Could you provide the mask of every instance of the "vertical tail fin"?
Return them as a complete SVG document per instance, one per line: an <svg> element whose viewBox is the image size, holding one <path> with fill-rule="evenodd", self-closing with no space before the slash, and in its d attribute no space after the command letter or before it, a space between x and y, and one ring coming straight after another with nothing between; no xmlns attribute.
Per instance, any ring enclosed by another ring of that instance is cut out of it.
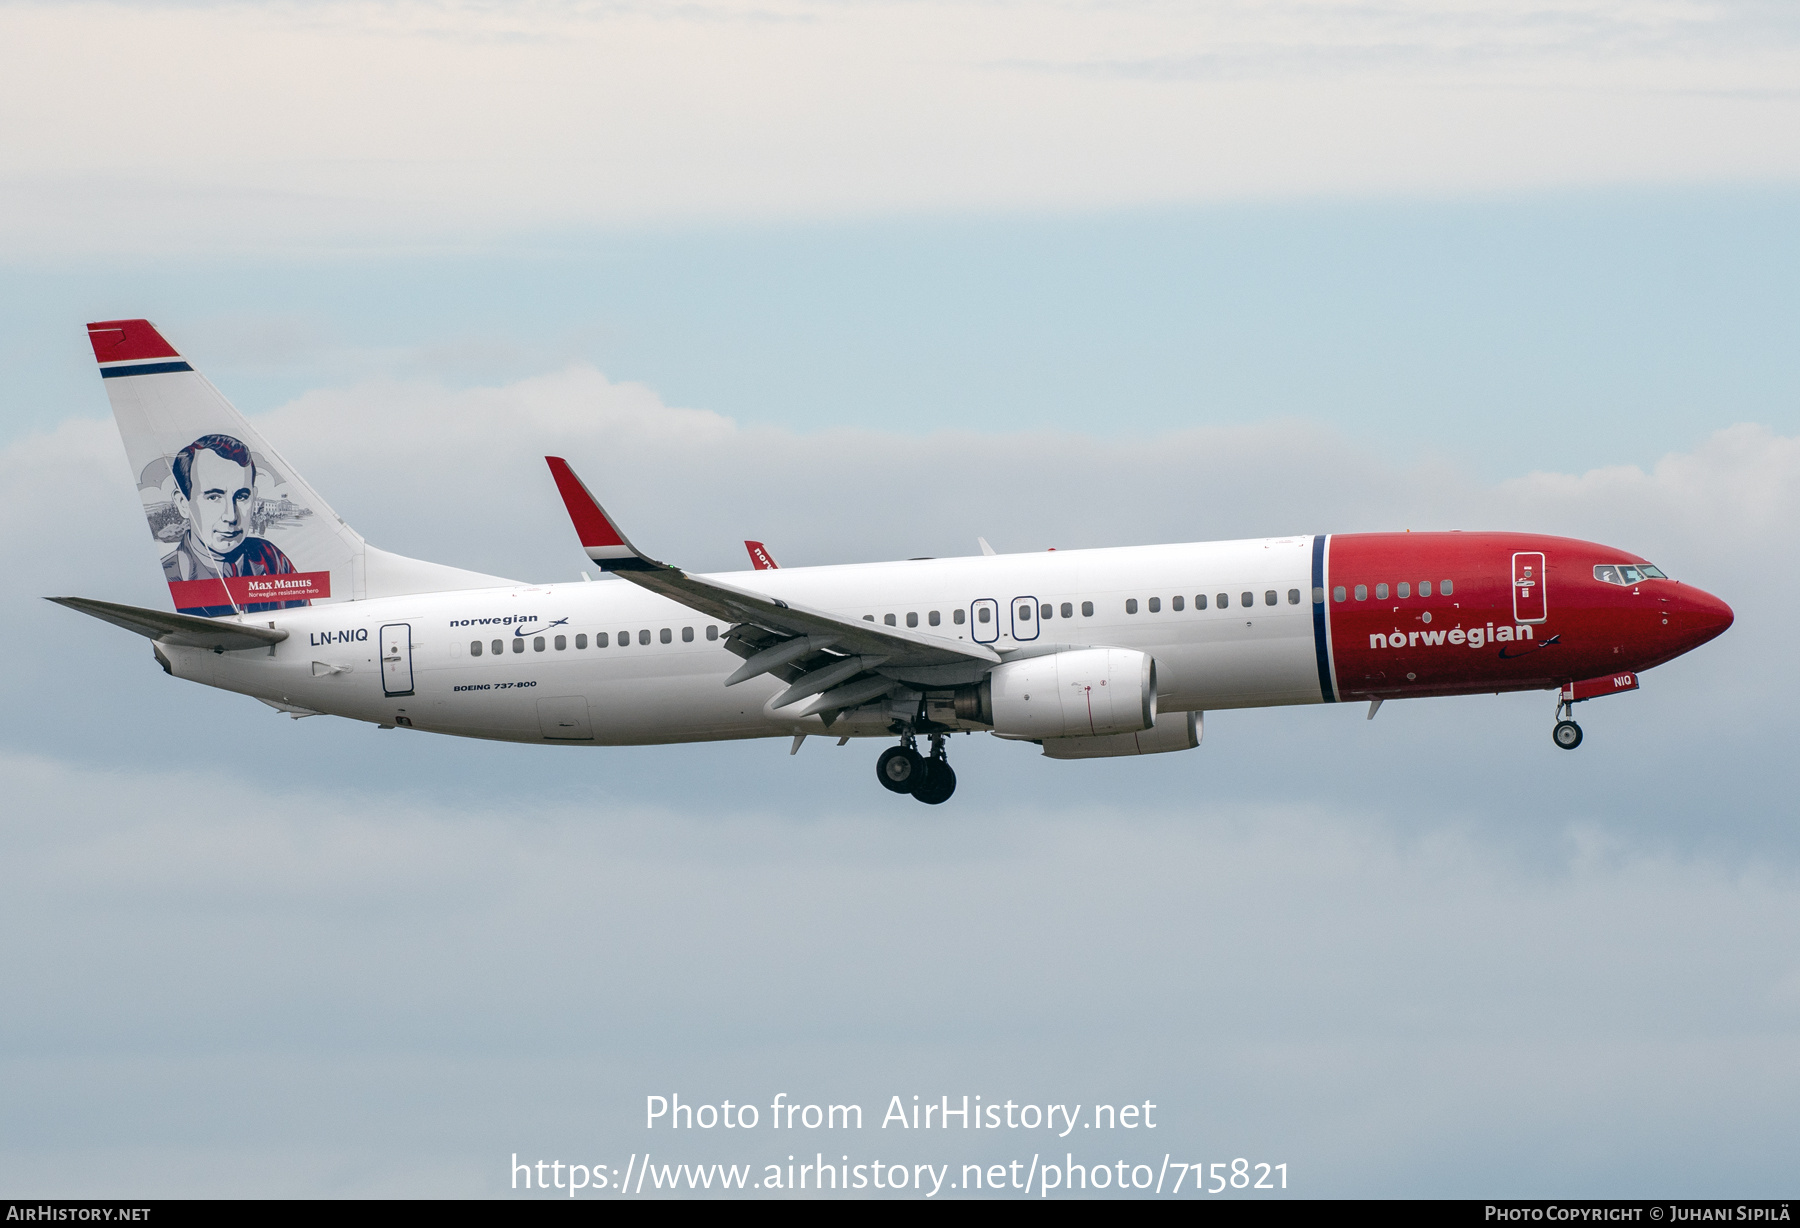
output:
<svg viewBox="0 0 1800 1228"><path fill-rule="evenodd" d="M255 613L335 600L503 585L510 581L392 555L369 546L203 376L144 319L91 323L88 333L138 488L159 559L177 611L208 616Z"/></svg>

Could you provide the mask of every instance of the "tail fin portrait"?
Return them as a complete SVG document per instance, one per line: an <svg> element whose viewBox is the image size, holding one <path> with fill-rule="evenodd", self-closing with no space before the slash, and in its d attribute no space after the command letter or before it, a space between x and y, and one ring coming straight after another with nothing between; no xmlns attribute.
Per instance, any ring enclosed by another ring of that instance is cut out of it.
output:
<svg viewBox="0 0 1800 1228"><path fill-rule="evenodd" d="M210 617L258 613L322 602L435 590L490 587L511 581L393 555L369 546L262 436L146 319L91 322L88 334L136 482L157 556L177 612Z"/></svg>

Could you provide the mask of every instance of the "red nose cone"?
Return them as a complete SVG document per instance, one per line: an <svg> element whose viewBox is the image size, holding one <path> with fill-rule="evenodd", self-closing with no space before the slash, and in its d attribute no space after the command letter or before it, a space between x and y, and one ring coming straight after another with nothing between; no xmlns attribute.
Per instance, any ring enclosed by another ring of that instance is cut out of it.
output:
<svg viewBox="0 0 1800 1228"><path fill-rule="evenodd" d="M1734 623L1734 613L1724 601L1699 589L1683 586L1683 601L1679 617L1686 649L1696 647L1720 635Z"/></svg>

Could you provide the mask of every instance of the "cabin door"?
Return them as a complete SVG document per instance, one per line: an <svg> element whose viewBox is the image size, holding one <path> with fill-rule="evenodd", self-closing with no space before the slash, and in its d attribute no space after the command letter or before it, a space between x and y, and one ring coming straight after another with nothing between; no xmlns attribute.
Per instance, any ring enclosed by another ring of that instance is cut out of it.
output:
<svg viewBox="0 0 1800 1228"><path fill-rule="evenodd" d="M1512 578L1515 620L1520 623L1541 623L1547 619L1547 606L1545 556L1542 552L1514 553Z"/></svg>
<svg viewBox="0 0 1800 1228"><path fill-rule="evenodd" d="M1016 641L1030 641L1038 638L1038 610L1036 596L1022 596L1014 598L1011 604L1012 635Z"/></svg>
<svg viewBox="0 0 1800 1228"><path fill-rule="evenodd" d="M978 643L991 643L996 641L1000 634L1000 622L998 614L998 602L994 599L985 598L975 600L971 607L971 638Z"/></svg>
<svg viewBox="0 0 1800 1228"><path fill-rule="evenodd" d="M390 624L380 627L379 640L381 667L384 695L391 697L411 695L414 689L409 624Z"/></svg>

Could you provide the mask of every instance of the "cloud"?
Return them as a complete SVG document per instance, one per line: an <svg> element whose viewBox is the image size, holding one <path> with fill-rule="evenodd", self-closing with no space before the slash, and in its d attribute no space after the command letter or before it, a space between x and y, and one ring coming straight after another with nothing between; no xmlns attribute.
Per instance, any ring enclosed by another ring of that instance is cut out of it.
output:
<svg viewBox="0 0 1800 1228"><path fill-rule="evenodd" d="M1577 756L1551 749L1544 696L1391 703L1374 723L1341 708L1210 714L1202 750L1136 762L1052 763L994 739L959 739L957 802L935 813L875 788L865 748L766 743L580 751L472 743L278 714L162 676L136 639L36 600L63 591L161 606L158 573L112 424L78 419L0 449L0 562L13 649L0 718L0 927L15 938L0 953L1 1181L49 1194L501 1194L511 1153L613 1163L653 1146L670 1160L784 1161L799 1140L647 1137L635 1123L647 1093L765 1103L776 1093L880 1108L892 1094L1081 1103L1155 1100L1171 1140L1061 1143L1090 1160L1169 1150L1285 1161L1306 1194L1628 1194L1660 1181L1673 1194L1779 1195L1795 1125L1800 849L1786 780L1796 586L1777 548L1796 528L1800 441L1744 424L1653 465L1482 482L1444 461L1405 463L1301 420L1128 439L1053 432L798 432L744 425L577 365L493 388L382 381L311 391L257 424L375 542L448 562L549 579L583 566L540 457L566 454L649 549L697 567L741 567L739 539L762 536L792 565L971 551L978 532L1009 551L1330 529L1515 527L1614 540L1733 600L1739 625L1593 716ZM899 1137L871 1126L837 1153L929 1163L1027 1159L1042 1140Z"/></svg>
<svg viewBox="0 0 1800 1228"><path fill-rule="evenodd" d="M1630 5L1582 0L1531 7L1424 3L1237 5L941 4L489 5L457 3L130 5L91 2L0 6L3 234L17 251L40 255L482 246L500 236L553 228L855 216L923 211L1056 210L1330 194L1459 193L1630 183L1791 182L1800 170L1794 139L1796 28L1780 7L1749 4ZM142 125L121 138L118 115Z"/></svg>
<svg viewBox="0 0 1800 1228"><path fill-rule="evenodd" d="M665 807L536 799L531 806L420 804L339 781L223 807L214 775L186 768L95 773L11 753L0 758L17 818L0 831L0 920L18 940L0 954L7 1113L34 1126L0 1153L0 1178L55 1193L501 1192L511 1151L617 1161L650 1148L673 1160L779 1161L805 1139L647 1136L637 1125L646 1093L767 1104L774 1094L863 1103L870 1127L823 1146L892 1160L1005 1160L1048 1149L1041 1139L903 1136L874 1126L890 1095L1075 1103L1154 1100L1164 1117L1156 1141L1085 1136L1055 1145L1089 1158L1184 1149L1285 1159L1307 1193L1625 1192L1660 1178L1674 1191L1775 1196L1767 1141L1791 1135L1800 1069L1792 1059L1800 893L1791 871L1635 850L1578 825L1546 862L1449 823L1419 839L1369 810L1190 800L1154 813L1130 804L996 805L955 819L894 812L871 792L798 824L757 800Z"/></svg>

